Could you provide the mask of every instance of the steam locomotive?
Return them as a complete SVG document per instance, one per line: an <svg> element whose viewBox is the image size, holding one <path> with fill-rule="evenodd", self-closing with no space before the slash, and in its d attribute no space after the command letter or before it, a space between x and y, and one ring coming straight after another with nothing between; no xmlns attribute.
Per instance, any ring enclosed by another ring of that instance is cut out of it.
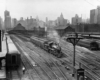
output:
<svg viewBox="0 0 100 80"><path fill-rule="evenodd" d="M43 45L44 45L44 49L50 53L58 57L58 58L62 57L61 47L59 46L60 45L52 41L45 41Z"/></svg>
<svg viewBox="0 0 100 80"><path fill-rule="evenodd" d="M47 40L41 39L34 37L31 38L31 42L32 42L37 46L38 46L43 49L50 53L51 54L52 54L58 58L60 58L64 55L63 54L61 50L61 47L59 46L60 45L55 42L50 40Z"/></svg>

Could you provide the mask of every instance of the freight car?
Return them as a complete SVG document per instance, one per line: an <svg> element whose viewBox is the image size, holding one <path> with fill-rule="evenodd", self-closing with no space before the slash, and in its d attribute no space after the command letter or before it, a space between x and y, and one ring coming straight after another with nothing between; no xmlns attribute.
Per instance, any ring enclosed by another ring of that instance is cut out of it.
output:
<svg viewBox="0 0 100 80"><path fill-rule="evenodd" d="M58 44L53 41L49 40L41 39L34 37L32 37L31 39L31 43L32 41L35 45L40 47L45 50L51 54L52 54L57 57L60 58L64 55L63 54L61 50L61 47L58 45L60 44Z"/></svg>
<svg viewBox="0 0 100 80"><path fill-rule="evenodd" d="M7 51L6 58L6 70L14 70L19 68L21 63L21 57L19 52L13 42L8 35L6 38Z"/></svg>

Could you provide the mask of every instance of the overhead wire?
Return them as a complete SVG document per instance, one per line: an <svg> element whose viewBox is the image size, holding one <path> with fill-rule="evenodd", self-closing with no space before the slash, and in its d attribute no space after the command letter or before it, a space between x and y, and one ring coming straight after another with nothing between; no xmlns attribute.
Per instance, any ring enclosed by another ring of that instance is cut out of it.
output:
<svg viewBox="0 0 100 80"><path fill-rule="evenodd" d="M86 0L84 0L84 1L93 6L96 6L94 5L88 1Z"/></svg>

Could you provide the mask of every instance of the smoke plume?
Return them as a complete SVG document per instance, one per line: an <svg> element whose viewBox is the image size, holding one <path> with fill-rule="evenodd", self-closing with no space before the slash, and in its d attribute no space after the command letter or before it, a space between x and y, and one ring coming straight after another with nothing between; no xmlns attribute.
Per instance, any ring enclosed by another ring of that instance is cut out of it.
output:
<svg viewBox="0 0 100 80"><path fill-rule="evenodd" d="M51 31L48 31L47 37L51 40L52 40L58 43L60 42L60 37L58 33L56 32L58 31L53 30L49 30Z"/></svg>

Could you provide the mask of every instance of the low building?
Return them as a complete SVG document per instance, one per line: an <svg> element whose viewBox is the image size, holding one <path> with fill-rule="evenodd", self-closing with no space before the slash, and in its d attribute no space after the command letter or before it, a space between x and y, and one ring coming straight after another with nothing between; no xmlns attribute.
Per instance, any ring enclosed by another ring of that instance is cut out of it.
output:
<svg viewBox="0 0 100 80"><path fill-rule="evenodd" d="M58 33L61 37L62 36L66 34L68 32L75 32L75 29L73 28L69 25L65 26L58 26L54 28Z"/></svg>

